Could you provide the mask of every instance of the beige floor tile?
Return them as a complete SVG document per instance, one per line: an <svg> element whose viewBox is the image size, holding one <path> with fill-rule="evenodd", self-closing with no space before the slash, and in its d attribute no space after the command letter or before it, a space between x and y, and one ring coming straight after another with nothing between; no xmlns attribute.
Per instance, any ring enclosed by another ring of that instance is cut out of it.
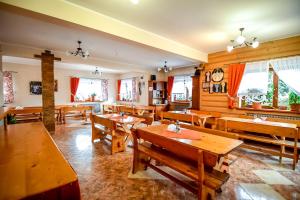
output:
<svg viewBox="0 0 300 200"><path fill-rule="evenodd" d="M252 200L252 199L249 194L245 191L246 190L241 187L241 186L237 186L234 191L235 191L236 197L236 199L241 200Z"/></svg>
<svg viewBox="0 0 300 200"><path fill-rule="evenodd" d="M241 186L252 199L257 200L284 200L284 198L277 192L271 188L272 187L266 184L250 184L240 183Z"/></svg>
<svg viewBox="0 0 300 200"><path fill-rule="evenodd" d="M266 183L269 184L289 185L295 185L295 183L294 183L287 178L282 175L278 172L274 170L253 170L254 173L261 179Z"/></svg>

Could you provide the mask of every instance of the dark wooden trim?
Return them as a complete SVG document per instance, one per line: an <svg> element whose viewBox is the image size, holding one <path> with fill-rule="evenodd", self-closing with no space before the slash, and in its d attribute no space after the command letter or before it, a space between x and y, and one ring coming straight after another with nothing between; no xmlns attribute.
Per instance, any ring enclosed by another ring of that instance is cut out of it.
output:
<svg viewBox="0 0 300 200"><path fill-rule="evenodd" d="M273 106L274 108L278 108L278 100L279 88L278 90L279 84L279 79L277 74L273 71L273 84L274 88L273 93Z"/></svg>

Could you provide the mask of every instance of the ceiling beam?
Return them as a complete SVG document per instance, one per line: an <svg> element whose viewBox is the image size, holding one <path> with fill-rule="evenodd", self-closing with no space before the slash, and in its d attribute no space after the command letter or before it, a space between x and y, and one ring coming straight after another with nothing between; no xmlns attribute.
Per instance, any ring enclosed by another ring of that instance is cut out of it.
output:
<svg viewBox="0 0 300 200"><path fill-rule="evenodd" d="M201 62L207 62L207 53L202 52L182 44L147 31L123 22L102 14L70 2L62 0L40 1L42 0L28 0L24 1L16 0L0 0L1 2L17 7L56 18L90 28L123 38L129 40L145 45L149 46L169 52L189 58L197 60Z"/></svg>

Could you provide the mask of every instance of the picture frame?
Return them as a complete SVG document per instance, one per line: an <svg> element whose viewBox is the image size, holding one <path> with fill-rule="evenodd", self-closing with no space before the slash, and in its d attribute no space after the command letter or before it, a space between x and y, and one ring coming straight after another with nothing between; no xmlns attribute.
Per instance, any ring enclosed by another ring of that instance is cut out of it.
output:
<svg viewBox="0 0 300 200"><path fill-rule="evenodd" d="M42 93L42 82L40 81L30 81L30 94L33 95L41 95Z"/></svg>

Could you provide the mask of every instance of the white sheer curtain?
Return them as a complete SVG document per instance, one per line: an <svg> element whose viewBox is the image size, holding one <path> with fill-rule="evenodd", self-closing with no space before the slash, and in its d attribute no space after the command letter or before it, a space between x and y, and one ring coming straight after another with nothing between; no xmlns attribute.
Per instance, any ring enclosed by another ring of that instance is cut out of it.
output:
<svg viewBox="0 0 300 200"><path fill-rule="evenodd" d="M294 57L281 58L279 59L270 60L270 64L271 64L274 70L280 79L286 84L295 92L299 95L300 95L300 56L296 56Z"/></svg>
<svg viewBox="0 0 300 200"><path fill-rule="evenodd" d="M256 62L246 63L244 74L239 88L238 94L239 96L248 95L262 95L267 94L268 86L268 80L269 62L267 61L259 61L261 62Z"/></svg>

